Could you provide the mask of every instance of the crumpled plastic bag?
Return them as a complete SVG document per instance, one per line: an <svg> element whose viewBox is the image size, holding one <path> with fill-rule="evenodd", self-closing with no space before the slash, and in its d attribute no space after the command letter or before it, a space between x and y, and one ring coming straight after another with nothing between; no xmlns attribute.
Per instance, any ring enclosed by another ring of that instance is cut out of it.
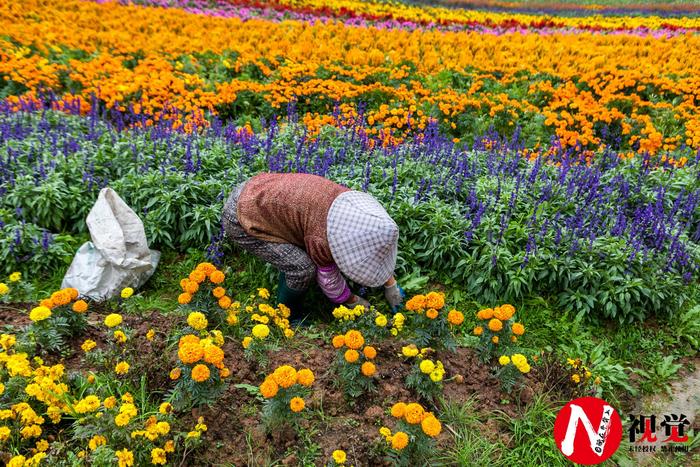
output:
<svg viewBox="0 0 700 467"><path fill-rule="evenodd" d="M148 280L155 270L160 258L160 252L149 249L142 221L134 211L110 188L103 188L100 192L97 200L88 215L86 221L92 241L84 243L77 252L62 282L62 288L71 287L76 288L80 294L96 301L106 300L118 294L126 287L138 288Z"/></svg>

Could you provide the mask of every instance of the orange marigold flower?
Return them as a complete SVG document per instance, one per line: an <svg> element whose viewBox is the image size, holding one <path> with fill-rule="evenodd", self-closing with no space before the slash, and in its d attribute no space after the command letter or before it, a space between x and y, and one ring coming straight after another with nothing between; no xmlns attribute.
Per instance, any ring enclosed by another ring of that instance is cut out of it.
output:
<svg viewBox="0 0 700 467"><path fill-rule="evenodd" d="M447 318L449 323L456 326L462 324L464 320L464 316L463 313L453 309L448 314Z"/></svg>
<svg viewBox="0 0 700 467"><path fill-rule="evenodd" d="M197 344L184 344L178 351L178 356L180 360L184 363L189 364L197 362L201 360L204 355L204 350Z"/></svg>
<svg viewBox="0 0 700 467"><path fill-rule="evenodd" d="M72 310L78 313L84 313L88 308L88 303L83 300L79 300L73 303Z"/></svg>
<svg viewBox="0 0 700 467"><path fill-rule="evenodd" d="M230 371L228 368L224 367L224 368L219 369L219 374L221 379L224 379L230 376Z"/></svg>
<svg viewBox="0 0 700 467"><path fill-rule="evenodd" d="M498 332L502 330L503 326L503 325L502 321L496 318L494 318L489 321L488 326L489 329L494 332Z"/></svg>
<svg viewBox="0 0 700 467"><path fill-rule="evenodd" d="M79 295L79 291L75 288L72 287L64 289L68 294L70 298L70 300L75 300Z"/></svg>
<svg viewBox="0 0 700 467"><path fill-rule="evenodd" d="M511 318L512 318L515 313L515 309L512 305L508 304L503 304L505 305L501 305L500 310L501 308L501 313L504 317L503 320L507 320Z"/></svg>
<svg viewBox="0 0 700 467"><path fill-rule="evenodd" d="M406 404L403 402L398 402L393 405L391 409L391 415L396 418L402 418L405 414L406 408Z"/></svg>
<svg viewBox="0 0 700 467"><path fill-rule="evenodd" d="M65 290L62 290L52 293L51 298L52 302L57 306L62 306L68 304L71 300L71 294Z"/></svg>
<svg viewBox="0 0 700 467"><path fill-rule="evenodd" d="M178 346L180 348L185 345L188 344L192 344L199 345L201 339L197 336L192 334L188 334L188 335L183 336L179 339Z"/></svg>
<svg viewBox="0 0 700 467"><path fill-rule="evenodd" d="M185 291L191 295L193 295L198 292L199 288L199 283L195 281L188 281Z"/></svg>
<svg viewBox="0 0 700 467"><path fill-rule="evenodd" d="M345 336L343 335L337 335L333 337L332 342L333 347L337 349L343 347L345 344Z"/></svg>
<svg viewBox="0 0 700 467"><path fill-rule="evenodd" d="M314 383L315 379L314 373L308 368L305 368L298 371L297 376L297 382L301 385L309 387Z"/></svg>
<svg viewBox="0 0 700 467"><path fill-rule="evenodd" d="M391 438L392 449L401 450L405 448L408 444L409 440L408 435L404 432L399 431L394 434Z"/></svg>
<svg viewBox="0 0 700 467"><path fill-rule="evenodd" d="M483 328L480 326L476 326L473 330L473 334L477 336L479 336L483 334Z"/></svg>
<svg viewBox="0 0 700 467"><path fill-rule="evenodd" d="M204 351L204 358L205 362L210 363L216 366L221 365L224 359L224 353L222 349L214 345L209 345Z"/></svg>
<svg viewBox="0 0 700 467"><path fill-rule="evenodd" d="M191 282L195 282L197 284L201 284L199 283L203 282L206 277L205 273L201 272L203 271L194 270L189 274L189 278ZM193 293L189 290L188 288L188 292Z"/></svg>
<svg viewBox="0 0 700 467"><path fill-rule="evenodd" d="M480 310L477 314L477 318L481 320L487 320L492 318L493 316L493 309L489 308L488 308Z"/></svg>
<svg viewBox="0 0 700 467"><path fill-rule="evenodd" d="M182 305L190 303L192 299L192 297L189 293L185 292L182 293L178 295L178 303Z"/></svg>
<svg viewBox="0 0 700 467"><path fill-rule="evenodd" d="M53 301L49 298L48 298L40 301L40 306L42 306L46 307L50 309L54 308L55 305Z"/></svg>
<svg viewBox="0 0 700 467"><path fill-rule="evenodd" d="M427 310L426 315L429 319L434 319L438 317L438 312L436 309L432 308L431 308Z"/></svg>
<svg viewBox="0 0 700 467"><path fill-rule="evenodd" d="M207 381L210 377L210 371L209 367L203 364L196 364L192 370L191 375L192 379L197 382L202 382Z"/></svg>
<svg viewBox="0 0 700 467"><path fill-rule="evenodd" d="M227 296L222 296L218 301L219 306L223 309L228 309L232 303L231 299Z"/></svg>
<svg viewBox="0 0 700 467"><path fill-rule="evenodd" d="M181 369L179 368L175 368L171 370L169 376L171 380L176 380L180 378L181 374Z"/></svg>
<svg viewBox="0 0 700 467"><path fill-rule="evenodd" d="M180 280L180 286L183 291L186 291L187 284L189 283L189 279L188 278L184 278Z"/></svg>
<svg viewBox="0 0 700 467"><path fill-rule="evenodd" d="M352 349L347 349L344 355L344 359L349 363L354 363L355 361L356 363L359 358L359 354L356 350Z"/></svg>
<svg viewBox="0 0 700 467"><path fill-rule="evenodd" d="M411 424L416 424L420 423L423 419L424 411L423 407L417 403L410 403L406 405L404 417L407 422Z"/></svg>
<svg viewBox="0 0 700 467"><path fill-rule="evenodd" d="M498 344L499 342L499 337L497 336L492 336L491 341L493 342L491 343Z"/></svg>
<svg viewBox="0 0 700 467"><path fill-rule="evenodd" d="M364 376L369 377L370 377L375 374L376 370L376 366L371 362L364 362L361 367L361 371Z"/></svg>
<svg viewBox="0 0 700 467"><path fill-rule="evenodd" d="M345 335L345 344L348 348L357 350L363 346L365 342L364 338L360 332L356 330L349 330Z"/></svg>
<svg viewBox="0 0 700 467"><path fill-rule="evenodd" d="M426 297L422 295L416 295L408 300L405 305L406 309L410 311L418 311L425 308Z"/></svg>
<svg viewBox="0 0 700 467"><path fill-rule="evenodd" d="M222 287L218 286L219 287L214 288L212 292L213 296L218 299L222 297L226 294L226 290Z"/></svg>
<svg viewBox="0 0 700 467"><path fill-rule="evenodd" d="M194 270L198 270L202 272L208 276L214 271L216 270L216 266L211 263L207 262L201 262L203 263L199 263Z"/></svg>
<svg viewBox="0 0 700 467"><path fill-rule="evenodd" d="M293 397L290 401L290 407L292 411L296 413L300 412L304 409L305 405L305 403L303 399L299 397Z"/></svg>
<svg viewBox="0 0 700 467"><path fill-rule="evenodd" d="M512 332L514 335L519 336L523 335L525 331L525 326L520 323L514 323L511 328Z"/></svg>
<svg viewBox="0 0 700 467"><path fill-rule="evenodd" d="M433 308L439 310L443 308L445 303L444 298L444 294L436 292L431 292L426 295L425 300L425 307L429 308Z"/></svg>
<svg viewBox="0 0 700 467"><path fill-rule="evenodd" d="M421 428L425 434L431 437L435 437L439 435L441 431L441 423L434 416L430 415L425 417L421 423Z"/></svg>
<svg viewBox="0 0 700 467"><path fill-rule="evenodd" d="M283 388L289 388L297 382L297 374L296 370L292 367L288 365L283 365L274 370L272 376L278 385Z"/></svg>
<svg viewBox="0 0 700 467"><path fill-rule="evenodd" d="M210 275L210 281L215 284L221 284L225 280L225 276L224 273L218 270L214 270Z"/></svg>
<svg viewBox="0 0 700 467"><path fill-rule="evenodd" d="M363 353L365 357L369 359L373 359L376 357L377 353L376 349L371 346L367 346L363 349Z"/></svg>
<svg viewBox="0 0 700 467"><path fill-rule="evenodd" d="M273 378L269 377L259 386L260 392L263 397L268 399L273 397L277 394L279 389L278 385Z"/></svg>

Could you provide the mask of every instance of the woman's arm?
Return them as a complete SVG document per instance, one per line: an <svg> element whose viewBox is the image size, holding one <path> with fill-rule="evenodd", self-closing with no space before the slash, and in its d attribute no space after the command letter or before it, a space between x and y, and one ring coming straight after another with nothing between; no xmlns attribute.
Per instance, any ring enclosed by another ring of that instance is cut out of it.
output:
<svg viewBox="0 0 700 467"><path fill-rule="evenodd" d="M350 289L340 271L336 265L317 267L317 282L323 293L334 303L338 304L347 302L354 297L350 290Z"/></svg>

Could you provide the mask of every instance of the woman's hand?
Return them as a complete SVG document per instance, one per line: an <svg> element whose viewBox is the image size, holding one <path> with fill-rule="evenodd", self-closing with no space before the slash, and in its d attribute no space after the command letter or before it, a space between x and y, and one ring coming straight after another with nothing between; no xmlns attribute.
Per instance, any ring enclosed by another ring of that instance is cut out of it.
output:
<svg viewBox="0 0 700 467"><path fill-rule="evenodd" d="M384 291L385 297L391 308L392 312L396 312L398 308L402 303L405 296L405 294L401 288L396 281L394 277L391 277L384 286L385 290Z"/></svg>

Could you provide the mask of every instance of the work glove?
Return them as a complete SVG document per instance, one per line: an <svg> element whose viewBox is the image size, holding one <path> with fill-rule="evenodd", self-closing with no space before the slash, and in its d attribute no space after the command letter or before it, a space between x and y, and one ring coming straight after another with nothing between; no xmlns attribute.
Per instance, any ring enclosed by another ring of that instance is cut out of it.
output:
<svg viewBox="0 0 700 467"><path fill-rule="evenodd" d="M384 295L391 308L392 312L396 312L401 305L405 296L405 293L398 283L394 283L393 285L389 286L385 286Z"/></svg>
<svg viewBox="0 0 700 467"><path fill-rule="evenodd" d="M351 309L359 305L363 306L367 312L370 308L370 304L368 301L361 297L353 294L353 298L345 303L345 306Z"/></svg>

